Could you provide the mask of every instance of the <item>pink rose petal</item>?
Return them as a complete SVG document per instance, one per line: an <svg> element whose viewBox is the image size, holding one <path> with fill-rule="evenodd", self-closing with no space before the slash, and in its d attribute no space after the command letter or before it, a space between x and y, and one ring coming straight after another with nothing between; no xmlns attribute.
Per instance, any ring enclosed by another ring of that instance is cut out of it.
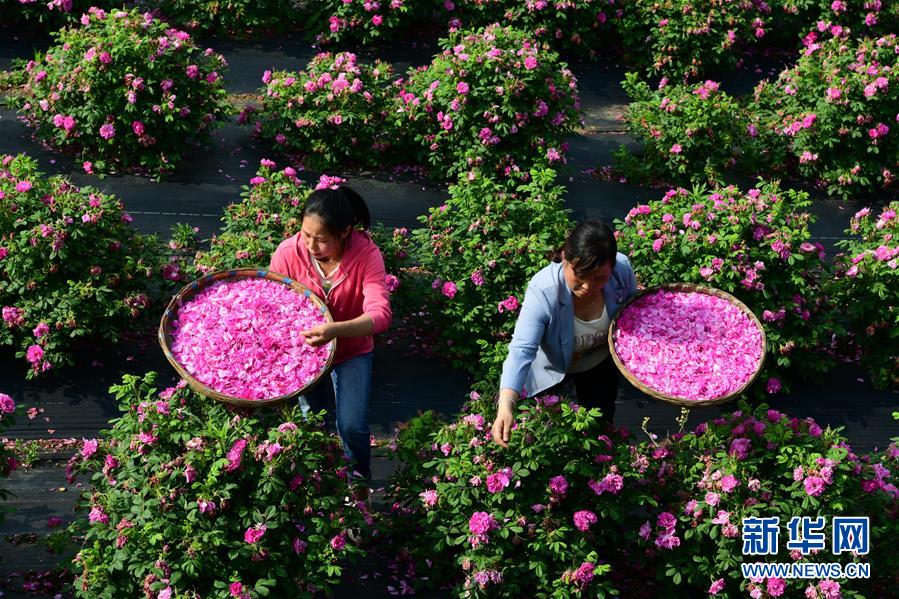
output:
<svg viewBox="0 0 899 599"><path fill-rule="evenodd" d="M194 378L213 389L227 395L248 399L268 399L292 393L317 376L325 366L330 353L330 344L314 348L306 343L300 332L325 322L319 308L309 299L278 282L260 278L219 281L200 291L178 309L177 317L172 323L172 339L171 350L174 357Z"/></svg>
<svg viewBox="0 0 899 599"><path fill-rule="evenodd" d="M743 386L756 373L763 350L761 332L752 320L737 307L724 299L703 293L689 293L660 290L641 297L628 306L619 316L614 342L618 357L629 371L646 386L669 396L693 400L709 400L731 394Z"/></svg>

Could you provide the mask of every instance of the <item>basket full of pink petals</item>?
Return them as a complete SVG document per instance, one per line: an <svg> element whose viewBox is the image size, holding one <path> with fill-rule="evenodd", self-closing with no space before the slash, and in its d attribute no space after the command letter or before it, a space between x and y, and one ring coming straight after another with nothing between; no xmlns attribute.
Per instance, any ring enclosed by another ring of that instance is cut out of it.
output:
<svg viewBox="0 0 899 599"><path fill-rule="evenodd" d="M305 286L285 276L265 270L246 268L211 273L187 285L170 301L159 326L158 337L166 357L182 378L197 392L222 402L245 407L259 407L276 405L302 394L316 384L330 368L336 346L336 340L318 347L309 346L299 332L333 320L326 304Z"/></svg>
<svg viewBox="0 0 899 599"><path fill-rule="evenodd" d="M748 307L729 293L705 286L683 283L675 283L641 290L623 305L610 327L608 341L612 358L623 375L638 389L661 400L681 406L694 407L720 405L740 395L753 383L764 365L766 353L766 337L761 323Z"/></svg>

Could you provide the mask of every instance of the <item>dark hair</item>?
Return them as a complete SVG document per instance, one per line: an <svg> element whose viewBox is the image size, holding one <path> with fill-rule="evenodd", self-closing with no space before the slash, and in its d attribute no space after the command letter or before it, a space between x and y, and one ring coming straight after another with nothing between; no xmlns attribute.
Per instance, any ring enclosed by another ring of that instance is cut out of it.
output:
<svg viewBox="0 0 899 599"><path fill-rule="evenodd" d="M563 257L567 259L578 276L584 275L610 262L613 269L616 263L617 244L612 227L600 220L591 219L580 222L569 235L562 247L550 252L548 257L551 262L561 262Z"/></svg>
<svg viewBox="0 0 899 599"><path fill-rule="evenodd" d="M328 231L337 238L349 227L360 226L367 230L370 226L370 215L367 205L361 196L349 187L345 186L340 186L335 189L327 188L316 190L309 195L301 214L301 219L307 216L314 216L320 219Z"/></svg>

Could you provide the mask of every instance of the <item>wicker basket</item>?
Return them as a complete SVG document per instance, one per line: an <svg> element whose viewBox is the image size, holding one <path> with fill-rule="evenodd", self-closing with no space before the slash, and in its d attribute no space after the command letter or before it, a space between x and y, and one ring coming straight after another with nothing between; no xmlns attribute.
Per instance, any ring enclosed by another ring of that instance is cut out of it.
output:
<svg viewBox="0 0 899 599"><path fill-rule="evenodd" d="M227 279L254 278L264 278L290 286L294 291L310 299L319 309L327 322L334 322L325 302L303 285L290 278L267 270L248 268L244 268L211 273L183 287L170 301L162 317L158 331L159 342L167 359L183 379L198 393L224 403L242 407L258 408L276 406L307 391L317 384L330 369L336 349L336 339L330 342L330 353L327 361L321 372L304 386L289 394L269 399L255 400L236 397L221 393L207 386L192 376L175 358L171 350L172 339L171 330L171 323L176 317L178 308L191 299L194 294L217 281Z"/></svg>
<svg viewBox="0 0 899 599"><path fill-rule="evenodd" d="M766 337L762 324L752 311L743 303L729 293L710 287L687 283L672 283L644 289L638 292L621 306L609 329L608 340L611 355L617 367L624 377L634 386L650 396L675 405L687 407L704 407L717 406L728 402L743 393L755 380L763 367L766 356ZM747 315L760 331L762 344L762 351L758 364L752 377L738 389L728 395L708 400L691 400L670 396L650 388L636 378L624 365L619 357L614 344L614 337L618 327L618 318L630 304L643 296L660 290L679 292L695 292L710 295L724 299L738 308Z"/></svg>

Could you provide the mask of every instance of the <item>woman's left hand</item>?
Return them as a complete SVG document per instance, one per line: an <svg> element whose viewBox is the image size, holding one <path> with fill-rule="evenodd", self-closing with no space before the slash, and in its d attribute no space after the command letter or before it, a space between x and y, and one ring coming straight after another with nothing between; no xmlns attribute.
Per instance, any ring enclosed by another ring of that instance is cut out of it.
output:
<svg viewBox="0 0 899 599"><path fill-rule="evenodd" d="M307 344L314 347L317 347L328 343L336 337L336 332L334 329L334 323L325 323L299 333L304 337Z"/></svg>

